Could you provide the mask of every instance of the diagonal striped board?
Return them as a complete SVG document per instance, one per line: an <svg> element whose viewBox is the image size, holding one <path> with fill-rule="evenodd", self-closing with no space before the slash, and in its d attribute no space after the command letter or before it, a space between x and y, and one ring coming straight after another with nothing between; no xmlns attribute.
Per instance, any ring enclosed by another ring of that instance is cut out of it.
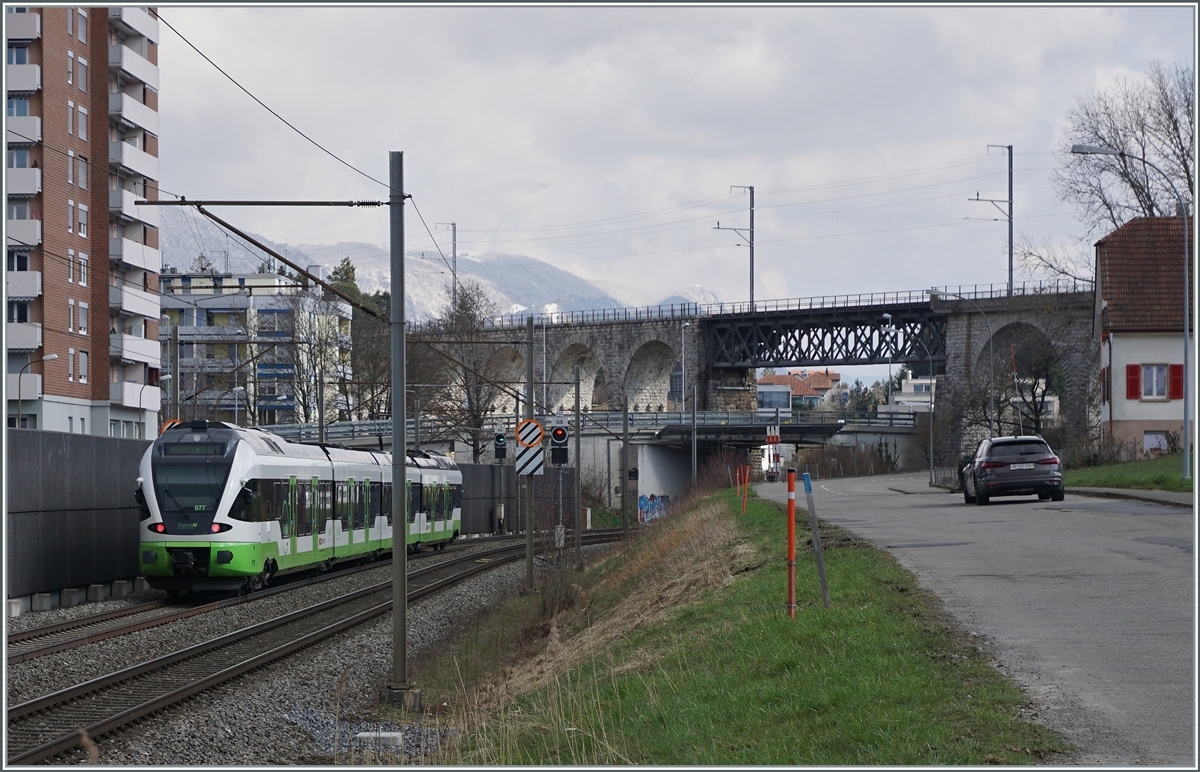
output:
<svg viewBox="0 0 1200 772"><path fill-rule="evenodd" d="M519 446L515 462L518 475L543 475L545 451L541 445L531 447Z"/></svg>
<svg viewBox="0 0 1200 772"><path fill-rule="evenodd" d="M543 439L543 428L541 423L531 418L527 418L519 423L516 434L519 445L525 448L529 448L542 445Z"/></svg>

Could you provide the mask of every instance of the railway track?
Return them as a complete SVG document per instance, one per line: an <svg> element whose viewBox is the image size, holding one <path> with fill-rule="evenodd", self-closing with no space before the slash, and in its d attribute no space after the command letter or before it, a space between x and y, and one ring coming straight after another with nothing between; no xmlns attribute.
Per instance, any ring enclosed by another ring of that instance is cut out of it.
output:
<svg viewBox="0 0 1200 772"><path fill-rule="evenodd" d="M340 569L314 578L300 579L251 594L201 603L189 603L181 607L179 601L157 600L130 607L12 633L7 636L7 652L6 661L10 665L175 621L191 616L289 591L391 564L388 558L382 561ZM462 551L473 545L491 542L515 541L517 537L503 536L456 543L447 547L445 551ZM427 552L409 556L410 560L442 553Z"/></svg>
<svg viewBox="0 0 1200 772"><path fill-rule="evenodd" d="M7 715L8 764L28 764L42 761L80 745L82 731L93 739L204 691L390 611L392 583L388 581L302 609L9 708ZM524 558L524 545L514 544L465 555L409 572L409 602L499 565ZM620 533L589 533L584 539L585 545L619 540Z"/></svg>

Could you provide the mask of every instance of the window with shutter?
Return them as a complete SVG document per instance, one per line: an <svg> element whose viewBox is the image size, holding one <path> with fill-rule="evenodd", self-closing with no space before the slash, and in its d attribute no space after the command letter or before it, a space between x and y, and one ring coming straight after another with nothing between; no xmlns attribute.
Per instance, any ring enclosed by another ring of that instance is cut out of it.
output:
<svg viewBox="0 0 1200 772"><path fill-rule="evenodd" d="M1134 400L1140 399L1141 395L1141 366L1138 364L1126 364L1126 398Z"/></svg>
<svg viewBox="0 0 1200 772"><path fill-rule="evenodd" d="M1184 383L1184 373L1182 364L1171 364L1169 367L1169 389L1168 393L1169 399L1176 400L1183 399Z"/></svg>

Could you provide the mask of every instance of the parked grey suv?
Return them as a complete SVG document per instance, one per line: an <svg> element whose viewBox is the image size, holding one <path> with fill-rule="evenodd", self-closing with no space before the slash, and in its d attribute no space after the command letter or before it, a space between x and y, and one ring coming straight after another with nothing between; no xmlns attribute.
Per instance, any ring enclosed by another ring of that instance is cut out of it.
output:
<svg viewBox="0 0 1200 772"><path fill-rule="evenodd" d="M981 441L974 456L967 458L961 472L965 504L986 505L992 496L1027 495L1037 494L1040 500L1062 501L1065 495L1060 460L1041 437L1037 436L994 437Z"/></svg>

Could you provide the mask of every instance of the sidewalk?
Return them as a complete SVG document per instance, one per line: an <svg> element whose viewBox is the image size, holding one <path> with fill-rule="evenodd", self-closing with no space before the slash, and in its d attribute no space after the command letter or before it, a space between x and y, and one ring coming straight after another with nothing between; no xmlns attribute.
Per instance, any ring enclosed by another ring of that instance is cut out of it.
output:
<svg viewBox="0 0 1200 772"><path fill-rule="evenodd" d="M1193 493L1155 490L1104 488L1090 487L1068 487L1066 491L1067 495L1078 495L1092 497L1134 500L1191 509L1193 505ZM927 480L915 479L900 479L889 485L889 490L906 494L924 494L949 493L948 489L928 486Z"/></svg>
<svg viewBox="0 0 1200 772"><path fill-rule="evenodd" d="M1193 493L1155 490L1127 489L1084 487L1069 487L1066 492L1070 495L1079 495L1102 498L1128 499L1192 509L1193 505Z"/></svg>

